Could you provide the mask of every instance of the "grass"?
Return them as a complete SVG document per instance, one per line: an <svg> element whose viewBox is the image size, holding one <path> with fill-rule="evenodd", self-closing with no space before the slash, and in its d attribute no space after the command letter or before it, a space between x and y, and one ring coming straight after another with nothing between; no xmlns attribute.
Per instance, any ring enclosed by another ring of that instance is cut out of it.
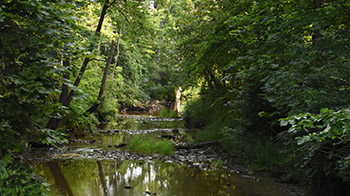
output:
<svg viewBox="0 0 350 196"><path fill-rule="evenodd" d="M161 107L160 111L157 113L157 117L158 116L161 118L173 118L178 117L178 114L172 109L164 107Z"/></svg>
<svg viewBox="0 0 350 196"><path fill-rule="evenodd" d="M134 135L129 144L128 147L129 150L139 153L148 154L156 153L164 155L171 155L175 153L175 149L171 141L165 140L159 140L147 135Z"/></svg>

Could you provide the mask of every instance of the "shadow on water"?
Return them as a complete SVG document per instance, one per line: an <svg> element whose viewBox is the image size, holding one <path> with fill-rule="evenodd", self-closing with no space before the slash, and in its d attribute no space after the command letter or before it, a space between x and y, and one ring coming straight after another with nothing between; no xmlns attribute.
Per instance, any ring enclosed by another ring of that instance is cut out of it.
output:
<svg viewBox="0 0 350 196"><path fill-rule="evenodd" d="M226 196L230 195L239 196L271 196L290 195L283 191L279 184L270 179L250 176L236 173L227 169L219 169L211 163L209 168L200 166L204 163L200 159L190 161L186 159L194 159L190 153L185 151L181 153L177 152L178 160L170 156L165 160L160 156L151 155L149 159L142 159L132 154L126 154L123 159L118 156L109 159L106 155L115 152L127 152L125 147L116 147L117 144L128 143L135 134L146 134L159 139L165 139L159 136L178 135L177 142L192 142L193 131L184 129L181 119L163 119L147 116L125 116L121 117L117 127L107 130L100 130L97 134L87 135L77 138L56 154L50 151L46 152L38 151L37 156L41 154L48 154L49 158L40 159L45 161L35 161L31 162L32 167L41 175L45 177L51 186L51 194L56 195L81 196L135 196L150 195L179 196ZM89 158L82 156L97 151L101 153ZM188 154L187 158L180 158L186 154ZM203 151L197 151L202 156Z"/></svg>
<svg viewBox="0 0 350 196"><path fill-rule="evenodd" d="M87 195L106 196L110 195L127 196L153 195L186 196L204 196L217 195L254 196L263 195L274 196L287 195L267 178L262 181L256 178L243 177L237 174L231 174L224 170L202 170L197 167L164 162L160 160L155 160L151 162L118 160L114 161L100 160L96 161L90 160L58 160L44 163L39 162L33 163L40 173L46 176L47 180L53 184L53 189L59 189L61 193L66 195L83 196ZM59 191L55 193L59 196Z"/></svg>

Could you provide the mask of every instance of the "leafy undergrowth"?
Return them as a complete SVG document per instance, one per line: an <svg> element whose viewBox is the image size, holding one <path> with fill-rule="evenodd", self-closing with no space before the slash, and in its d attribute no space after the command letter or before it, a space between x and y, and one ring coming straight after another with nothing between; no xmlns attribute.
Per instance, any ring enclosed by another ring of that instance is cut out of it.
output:
<svg viewBox="0 0 350 196"><path fill-rule="evenodd" d="M175 153L175 149L171 141L165 140L158 140L150 136L144 135L135 135L131 140L128 146L128 149L135 152L139 153L148 154L156 153L164 155L171 155Z"/></svg>
<svg viewBox="0 0 350 196"><path fill-rule="evenodd" d="M44 179L40 177L34 173L25 165L21 163L17 162L7 162L3 160L0 160L0 195L26 195L30 196L43 195L48 195L48 184L45 183Z"/></svg>

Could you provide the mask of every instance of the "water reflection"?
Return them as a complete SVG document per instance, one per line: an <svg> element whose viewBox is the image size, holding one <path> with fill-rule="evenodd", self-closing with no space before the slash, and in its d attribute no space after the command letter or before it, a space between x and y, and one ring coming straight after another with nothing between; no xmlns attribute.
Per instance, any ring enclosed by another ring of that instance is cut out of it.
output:
<svg viewBox="0 0 350 196"><path fill-rule="evenodd" d="M48 168L49 168L54 179L55 183L59 188L61 191L66 193L70 196L73 196L73 193L62 172L61 171L60 167L56 161L51 161L47 163Z"/></svg>
<svg viewBox="0 0 350 196"><path fill-rule="evenodd" d="M165 163L160 160L156 160L152 162L134 161L115 161L69 160L65 160L42 163L33 163L33 166L38 170L40 174L46 177L48 182L52 184L52 192L57 195L61 194L66 195L73 196L110 196L114 195L123 196L130 196L149 195L149 193L156 193L160 195L194 196L225 195L245 196L248 195L287 195L279 189L277 185L267 180L258 181L255 179L243 178L239 175L230 174L224 171L204 171L194 166L189 166L170 163Z"/></svg>
<svg viewBox="0 0 350 196"><path fill-rule="evenodd" d="M224 170L220 171L202 170L195 166L191 166L175 163L166 163L161 160L155 160L151 162L143 161L117 160L113 161L109 160L75 159L77 160L55 160L48 162L33 162L32 166L38 173L46 178L48 183L51 184L51 191L53 195L84 196L138 196L154 194L168 196L226 196L230 195L239 196L273 196L288 195L280 189L279 185L268 179L258 180L256 179L243 177L238 174L231 174ZM76 153L90 153L97 149L106 151L117 150L125 150L125 147L117 148L114 146L123 143L128 144L130 140L136 134L147 134L155 138L162 139L162 136L177 135L173 140L177 142L191 142L194 131L183 129L183 122L178 120L170 121L157 121L149 117L139 116L125 116L115 123L111 125L111 131L100 132L92 135L77 136L68 146L69 146L64 153L68 153L72 150ZM172 132L175 128L178 132Z"/></svg>

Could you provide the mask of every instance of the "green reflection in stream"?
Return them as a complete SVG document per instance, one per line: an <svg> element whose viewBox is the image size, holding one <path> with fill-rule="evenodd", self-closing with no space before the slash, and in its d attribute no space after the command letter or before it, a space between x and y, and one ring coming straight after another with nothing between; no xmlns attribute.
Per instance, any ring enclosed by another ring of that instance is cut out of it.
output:
<svg viewBox="0 0 350 196"><path fill-rule="evenodd" d="M189 166L172 163L165 163L159 159L152 162L133 161L119 160L115 161L73 160L61 160L43 163L37 162L32 164L40 174L46 177L48 181L52 186L53 193L57 195L61 192L65 195L84 196L90 195L103 196L111 195L126 196L133 196L148 195L146 192L169 196L206 196L233 195L237 196L262 195L276 196L287 194L280 190L277 186L267 179L258 181L257 179L244 178L236 174L229 174L225 171L217 171L201 170L197 167L193 166Z"/></svg>

